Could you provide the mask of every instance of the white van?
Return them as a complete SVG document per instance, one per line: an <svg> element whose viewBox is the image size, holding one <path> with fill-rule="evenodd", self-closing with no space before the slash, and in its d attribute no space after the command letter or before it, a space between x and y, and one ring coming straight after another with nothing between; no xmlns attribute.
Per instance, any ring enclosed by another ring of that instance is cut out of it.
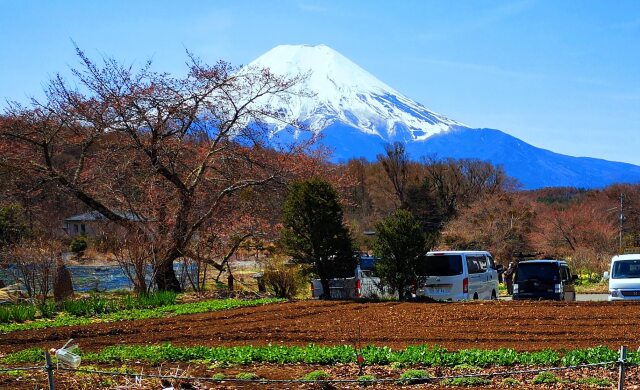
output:
<svg viewBox="0 0 640 390"><path fill-rule="evenodd" d="M613 257L611 263L609 272L604 272L603 279L609 279L609 294L608 301L623 300L640 300L640 254L627 254Z"/></svg>
<svg viewBox="0 0 640 390"><path fill-rule="evenodd" d="M443 251L439 252L429 252L425 258L420 274L425 277L423 285L416 289L416 297L427 297L438 300L455 301L476 299L495 300L498 295L498 271L490 253L485 251Z"/></svg>

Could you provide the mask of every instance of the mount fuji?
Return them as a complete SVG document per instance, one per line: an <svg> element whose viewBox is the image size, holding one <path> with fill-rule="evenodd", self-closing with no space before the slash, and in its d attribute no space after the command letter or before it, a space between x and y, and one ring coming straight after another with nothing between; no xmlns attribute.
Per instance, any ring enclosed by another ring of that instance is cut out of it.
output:
<svg viewBox="0 0 640 390"><path fill-rule="evenodd" d="M290 99L277 99L267 102L271 107L276 107L289 117L296 119L315 134L321 134L319 142L333 150L333 161L338 162L361 157L371 160L384 151L385 143L404 142L411 158L417 159L423 156L435 156L439 158L475 158L503 166L507 174L519 180L526 190L552 186L570 186L584 188L597 188L620 182L640 182L640 166L592 158L567 156L532 146L499 130L473 128L430 110L387 85L336 51L325 45L282 45L274 48L247 65L248 67L269 68L274 74L286 76L307 75L297 88L303 93ZM277 135L288 126L274 118L270 123Z"/></svg>

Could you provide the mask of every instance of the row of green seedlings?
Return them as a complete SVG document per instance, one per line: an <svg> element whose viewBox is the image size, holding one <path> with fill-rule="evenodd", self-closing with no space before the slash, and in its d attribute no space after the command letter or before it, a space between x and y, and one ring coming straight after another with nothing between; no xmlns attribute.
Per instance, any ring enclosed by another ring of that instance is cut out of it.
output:
<svg viewBox="0 0 640 390"><path fill-rule="evenodd" d="M119 345L107 347L98 352L81 352L83 361L105 364L123 363L138 361L153 364L168 362L214 364L221 367L227 365L244 365L270 363L275 364L313 364L326 365L359 363L358 355L362 357L361 365L419 365L427 367L453 367L465 365L471 367L512 366L516 365L537 366L572 366L582 364L605 363L618 361L618 352L605 346L581 349L557 351L547 350L532 352L519 352L512 349L503 348L496 350L473 349L452 351L436 346L423 345L413 346L398 350L393 350L387 347L367 346L357 351L351 346L264 346L208 347L204 346L182 347L166 344L162 345ZM0 364L35 363L43 361L44 357L43 349L31 348L9 354L0 359ZM640 364L640 353L631 350L626 358L632 364Z"/></svg>
<svg viewBox="0 0 640 390"><path fill-rule="evenodd" d="M469 376L467 377L448 378L440 381L439 384L446 386L480 386L489 385L493 383L489 378L478 376L475 377ZM416 384L429 382L432 378L430 374L424 370L411 369L402 373L397 381L400 384ZM550 372L541 372L529 382L536 385L547 384L572 383L562 379ZM587 377L576 380L575 383L582 384L592 387L610 387L614 384L607 378ZM329 381L332 379L330 374L321 370L308 373L301 380L316 381ZM362 375L357 378L359 385L366 385L373 384L379 379L372 375ZM502 380L501 384L506 387L518 387L523 384L517 379L508 377ZM223 375L217 374L217 379L224 379ZM246 377L250 377L251 374L242 373ZM253 374L253 378L256 379L257 375ZM237 378L240 379L240 373Z"/></svg>
<svg viewBox="0 0 640 390"><path fill-rule="evenodd" d="M50 300L33 304L18 304L0 305L0 323L22 323L26 321L31 321L37 318L53 318L58 312L64 312L77 317L87 317L126 310L154 308L171 305L175 304L177 296L176 292L164 291L135 296L130 294L122 298L108 298L97 295L92 295L86 298L66 300L58 304Z"/></svg>

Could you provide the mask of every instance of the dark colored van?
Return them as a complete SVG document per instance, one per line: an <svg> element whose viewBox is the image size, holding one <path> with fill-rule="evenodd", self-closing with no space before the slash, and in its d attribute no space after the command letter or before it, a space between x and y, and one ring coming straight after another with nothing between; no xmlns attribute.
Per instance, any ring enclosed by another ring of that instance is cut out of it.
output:
<svg viewBox="0 0 640 390"><path fill-rule="evenodd" d="M568 265L565 261L559 260L527 260L518 263L515 272L513 282L513 300L535 299L575 301L576 297L574 281L577 280L577 275L572 275Z"/></svg>

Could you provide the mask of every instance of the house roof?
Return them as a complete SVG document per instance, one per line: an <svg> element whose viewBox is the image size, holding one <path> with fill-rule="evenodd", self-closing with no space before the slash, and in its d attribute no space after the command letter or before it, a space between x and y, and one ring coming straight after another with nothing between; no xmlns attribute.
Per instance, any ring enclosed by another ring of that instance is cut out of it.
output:
<svg viewBox="0 0 640 390"><path fill-rule="evenodd" d="M64 220L66 222L77 222L100 221L108 221L108 218L101 213L95 210L80 214L69 217ZM138 222L142 221L142 218L136 214L132 212L123 212L115 211L114 213L130 221Z"/></svg>

